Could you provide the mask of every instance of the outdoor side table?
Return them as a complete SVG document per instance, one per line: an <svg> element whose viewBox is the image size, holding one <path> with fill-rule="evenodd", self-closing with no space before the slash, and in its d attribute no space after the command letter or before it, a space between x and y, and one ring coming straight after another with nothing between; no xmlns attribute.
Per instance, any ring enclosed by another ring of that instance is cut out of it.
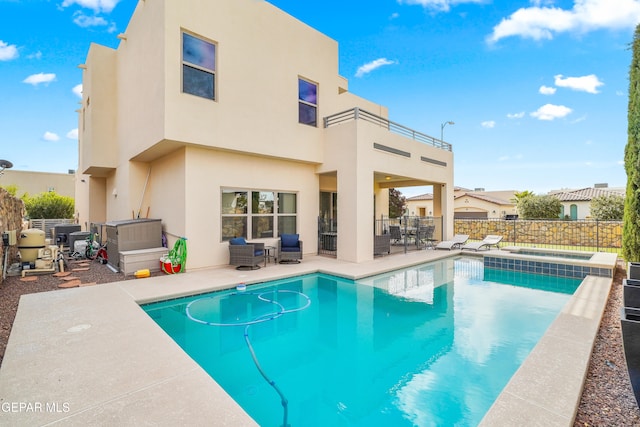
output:
<svg viewBox="0 0 640 427"><path fill-rule="evenodd" d="M272 260L275 264L277 261L277 256L276 251L277 253L277 248L274 246L266 246L266 244L264 248L265 254L265 265Z"/></svg>

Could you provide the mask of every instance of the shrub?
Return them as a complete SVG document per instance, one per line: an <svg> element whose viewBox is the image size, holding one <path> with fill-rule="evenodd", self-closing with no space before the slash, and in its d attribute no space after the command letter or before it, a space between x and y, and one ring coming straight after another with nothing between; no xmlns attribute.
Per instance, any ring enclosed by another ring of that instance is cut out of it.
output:
<svg viewBox="0 0 640 427"><path fill-rule="evenodd" d="M624 212L624 197L616 194L609 195L604 195L595 197L591 200L590 207L591 215L594 219L601 220L622 220Z"/></svg>
<svg viewBox="0 0 640 427"><path fill-rule="evenodd" d="M518 213L522 219L558 219L562 209L562 207L560 200L554 196L546 195L541 196L533 195L528 195L528 196L518 199L517 206Z"/></svg>
<svg viewBox="0 0 640 427"><path fill-rule="evenodd" d="M34 219L58 219L73 218L74 210L74 199L70 197L60 195L55 192L44 192L32 197L26 196L23 199L28 217Z"/></svg>

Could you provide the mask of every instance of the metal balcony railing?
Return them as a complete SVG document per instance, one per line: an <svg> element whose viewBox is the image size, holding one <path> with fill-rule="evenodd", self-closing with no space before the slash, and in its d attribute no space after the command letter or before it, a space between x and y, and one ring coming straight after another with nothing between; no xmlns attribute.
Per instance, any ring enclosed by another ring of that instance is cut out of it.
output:
<svg viewBox="0 0 640 427"><path fill-rule="evenodd" d="M363 120L387 129L389 131L414 140L420 142L448 151L452 151L452 145L441 140L414 130L407 127L391 121L362 109L355 107L355 108L328 116L323 119L325 128L345 122L355 120Z"/></svg>

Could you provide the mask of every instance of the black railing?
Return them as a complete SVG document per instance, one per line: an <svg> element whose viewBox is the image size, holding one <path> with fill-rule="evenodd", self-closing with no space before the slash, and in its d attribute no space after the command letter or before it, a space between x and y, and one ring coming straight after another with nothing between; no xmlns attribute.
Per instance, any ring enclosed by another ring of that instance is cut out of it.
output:
<svg viewBox="0 0 640 427"><path fill-rule="evenodd" d="M452 146L444 141L414 130L357 107L352 109L331 115L324 118L324 126L325 128L345 122L355 120L363 120L384 128L389 131L414 140L420 142L448 151L452 151Z"/></svg>
<svg viewBox="0 0 640 427"><path fill-rule="evenodd" d="M398 249L405 252L423 249L432 248L435 242L440 241L442 234L442 217L436 217L403 216L405 217L391 218L386 217L375 220L374 232L374 236L389 234L390 238L391 252L398 252Z"/></svg>
<svg viewBox="0 0 640 427"><path fill-rule="evenodd" d="M327 255L335 257L337 254L337 242L338 236L337 221L331 219L319 218L318 219L318 254Z"/></svg>

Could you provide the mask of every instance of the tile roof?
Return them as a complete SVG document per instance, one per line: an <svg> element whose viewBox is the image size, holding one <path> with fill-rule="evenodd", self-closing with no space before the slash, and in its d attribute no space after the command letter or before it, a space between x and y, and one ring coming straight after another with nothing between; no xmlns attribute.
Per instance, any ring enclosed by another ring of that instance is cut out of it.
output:
<svg viewBox="0 0 640 427"><path fill-rule="evenodd" d="M427 200L432 200L433 198L433 194L429 193L425 193L427 194L418 195L407 198L406 200L410 201Z"/></svg>
<svg viewBox="0 0 640 427"><path fill-rule="evenodd" d="M459 198L467 196L473 198L485 201L491 203L501 205L514 205L513 201L506 200L502 198L495 197L486 193L468 192L455 197L455 199L459 199Z"/></svg>
<svg viewBox="0 0 640 427"><path fill-rule="evenodd" d="M589 187L591 188L586 188L570 191L555 193L551 194L564 202L575 201L589 201L596 197L607 195L619 195L624 197L624 192L618 190L606 188L593 188Z"/></svg>

